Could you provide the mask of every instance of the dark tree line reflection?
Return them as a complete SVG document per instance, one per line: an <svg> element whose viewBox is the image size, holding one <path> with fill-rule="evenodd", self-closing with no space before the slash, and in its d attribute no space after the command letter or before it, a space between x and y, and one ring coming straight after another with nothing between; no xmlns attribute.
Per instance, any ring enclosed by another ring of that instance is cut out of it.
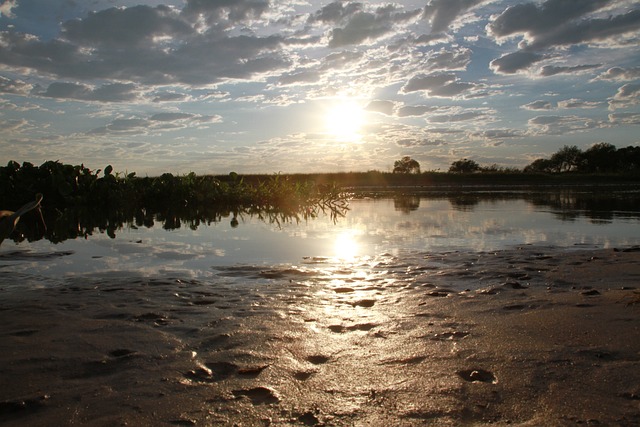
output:
<svg viewBox="0 0 640 427"><path fill-rule="evenodd" d="M49 209L43 205L44 226L37 213L28 213L22 217L10 239L16 242L46 239L54 243L60 243L70 239L85 238L97 233L106 234L114 239L119 231L129 228L142 228L161 227L166 230L174 230L184 228L195 230L201 226L227 222L232 229L241 226L242 221L252 218L256 218L267 223L279 226L285 224L311 220L320 215L328 215L334 222L347 213L349 207L345 200L333 203L318 204L294 209L223 206L177 207L154 210L149 208L129 209L92 209L87 207L59 209Z"/></svg>
<svg viewBox="0 0 640 427"><path fill-rule="evenodd" d="M348 212L347 202L341 202L290 209L275 208L269 209L213 205L199 206L181 206L165 208L99 209L85 207L60 209L47 207L43 202L44 227L37 213L31 212L22 217L10 239L16 242L46 239L54 243L59 243L69 239L86 238L97 233L103 233L113 238L123 229L161 227L167 230L186 228L197 230L200 226L226 222L233 228L241 226L244 220L254 218L279 226L283 224L312 220L320 215L329 215L335 222ZM455 211L473 211L479 203L509 200L524 200L538 210L547 210L561 221L573 221L584 216L594 223L608 223L617 218L631 218L640 219L640 190L612 191L592 191L576 189L565 189L552 191L493 192L465 191L429 194L382 195L392 199L396 210L409 215L420 208L421 202L432 200L447 200Z"/></svg>
<svg viewBox="0 0 640 427"><path fill-rule="evenodd" d="M448 200L453 210L464 211L473 211L477 205L483 202L493 202L508 200L523 200L540 210L544 209L548 210L557 218L563 221L571 221L584 217L595 223L609 223L615 218L640 218L640 190L612 191L596 191L569 189L552 191L500 192L476 192L470 191L442 194L420 195L397 195L393 197L395 210L408 214L418 209L422 200Z"/></svg>

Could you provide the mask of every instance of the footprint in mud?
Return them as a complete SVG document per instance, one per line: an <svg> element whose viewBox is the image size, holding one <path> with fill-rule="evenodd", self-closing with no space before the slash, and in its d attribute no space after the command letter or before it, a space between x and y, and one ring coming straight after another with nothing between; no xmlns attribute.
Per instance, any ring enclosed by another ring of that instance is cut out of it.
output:
<svg viewBox="0 0 640 427"><path fill-rule="evenodd" d="M329 361L330 357L322 355L313 355L307 357L306 360L315 365L323 364Z"/></svg>
<svg viewBox="0 0 640 427"><path fill-rule="evenodd" d="M233 395L238 398L246 397L250 399L253 405L269 404L273 404L278 403L280 399L275 391L269 388L265 387L255 387L255 388L235 390L232 391Z"/></svg>
<svg viewBox="0 0 640 427"><path fill-rule="evenodd" d="M336 333L341 333L353 331L369 331L374 328L380 325L371 323L363 323L361 324L357 324L349 326L337 325L332 325L328 326L328 329Z"/></svg>
<svg viewBox="0 0 640 427"><path fill-rule="evenodd" d="M354 307L358 306L368 308L373 307L376 301L373 299L364 299L356 301L355 301L350 304Z"/></svg>
<svg viewBox="0 0 640 427"><path fill-rule="evenodd" d="M467 370L462 370L457 372L458 376L459 376L464 380L468 382L481 382L494 384L497 383L496 377L489 371L482 369L469 369Z"/></svg>

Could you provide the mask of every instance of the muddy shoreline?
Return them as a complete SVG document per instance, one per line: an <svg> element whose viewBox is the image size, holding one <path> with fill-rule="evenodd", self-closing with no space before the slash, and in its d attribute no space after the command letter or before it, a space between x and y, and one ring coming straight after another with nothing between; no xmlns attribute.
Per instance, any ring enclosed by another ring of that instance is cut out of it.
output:
<svg viewBox="0 0 640 427"><path fill-rule="evenodd" d="M0 423L9 426L90 425L94 426L143 425L336 425L456 426L461 425L608 425L627 426L640 425L640 252L633 248L622 250L575 250L531 246L492 252L456 252L395 257L388 255L367 264L328 271L321 258L298 267L266 269L221 269L214 283L167 277L75 277L53 286L21 290L15 284L25 277L6 272L0 280Z"/></svg>

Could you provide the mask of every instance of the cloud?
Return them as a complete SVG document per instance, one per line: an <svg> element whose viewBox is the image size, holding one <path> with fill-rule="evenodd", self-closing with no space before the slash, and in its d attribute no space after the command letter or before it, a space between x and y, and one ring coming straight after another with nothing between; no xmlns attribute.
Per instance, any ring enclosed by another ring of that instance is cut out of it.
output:
<svg viewBox="0 0 640 427"><path fill-rule="evenodd" d="M217 25L221 27L226 28L233 23L242 22L252 19L258 18L269 9L269 2L265 0L222 0L218 1L206 0L187 0L187 4L182 11L182 15L188 19L193 20L197 20L204 18L208 24Z"/></svg>
<svg viewBox="0 0 640 427"><path fill-rule="evenodd" d="M600 80L605 80L624 81L640 79L640 67L625 68L617 67L613 67L602 73L595 79Z"/></svg>
<svg viewBox="0 0 640 427"><path fill-rule="evenodd" d="M541 4L531 2L527 3L520 3L509 7L492 21L487 28L489 34L499 39L516 34L525 34L533 38L555 32L565 24L586 14L606 6L612 0L582 0L578 1L556 0L548 0Z"/></svg>
<svg viewBox="0 0 640 427"><path fill-rule="evenodd" d="M393 101L381 100L372 100L365 108L365 110L370 111L377 112L389 116L393 114L395 104Z"/></svg>
<svg viewBox="0 0 640 427"><path fill-rule="evenodd" d="M624 14L602 19L593 19L560 27L557 31L535 37L533 41L524 45L530 49L542 49L553 46L561 46L572 45L589 42L606 40L614 36L640 30L640 10L633 10Z"/></svg>
<svg viewBox="0 0 640 427"><path fill-rule="evenodd" d="M595 68L599 68L603 64L584 64L586 65L570 66L550 66L552 65L543 66L539 74L546 77L555 75L560 74L576 74L582 71L590 70Z"/></svg>
<svg viewBox="0 0 640 427"><path fill-rule="evenodd" d="M125 47L129 49L143 46L150 43L154 43L154 39L162 38L187 37L194 34L193 28L186 22L181 19L175 10L166 6L158 6L154 8L149 6L140 5L126 8L112 8L96 12L90 12L88 16L83 19L76 19L65 22L62 27L62 37L72 43L84 46L102 46L110 48Z"/></svg>
<svg viewBox="0 0 640 427"><path fill-rule="evenodd" d="M49 85L46 91L38 93L38 96L62 99L103 102L130 102L139 99L140 94L135 85L118 83L108 84L95 88L84 84L60 82L54 82Z"/></svg>
<svg viewBox="0 0 640 427"><path fill-rule="evenodd" d="M429 75L418 75L411 78L402 89L405 93L416 91L424 90L428 91L451 83L456 80L456 76L453 74L433 74Z"/></svg>
<svg viewBox="0 0 640 427"><path fill-rule="evenodd" d="M471 61L472 50L465 48L460 48L453 50L448 50L443 48L439 51L431 53L426 63L426 68L433 71L450 70L465 70L467 66Z"/></svg>
<svg viewBox="0 0 640 427"><path fill-rule="evenodd" d="M284 74L278 78L278 84L285 86L288 85L299 85L316 84L320 82L322 75L319 71L310 69L308 70L297 71L290 73Z"/></svg>
<svg viewBox="0 0 640 427"><path fill-rule="evenodd" d="M154 121L167 122L180 121L193 118L196 115L188 113L179 113L177 112L173 113L165 112L163 113L158 113L151 116L148 120Z"/></svg>
<svg viewBox="0 0 640 427"><path fill-rule="evenodd" d="M578 1L556 0L548 0L542 3L520 3L507 8L487 25L487 32L499 42L506 38L524 36L519 45L520 50L503 56L491 62L491 67L496 73L512 74L528 68L534 63L546 58L545 51L575 45L606 42L610 43L614 38L627 34L636 34L640 27L640 10L632 10L605 18L595 17L589 15L612 5L613 0L584 0ZM561 73L572 73L582 71L596 66L583 65L572 67L564 67L548 66L543 68L541 75L546 76Z"/></svg>
<svg viewBox="0 0 640 427"><path fill-rule="evenodd" d="M415 105L413 106L403 106L398 109L397 113L398 117L422 116L426 114L437 110L438 108L433 106L419 105Z"/></svg>
<svg viewBox="0 0 640 427"><path fill-rule="evenodd" d="M446 73L432 74L426 75L422 74L414 76L403 86L402 93L408 93L416 91L425 91L431 96L449 98L455 97L479 86L473 83L459 82L454 74Z"/></svg>
<svg viewBox="0 0 640 427"><path fill-rule="evenodd" d="M418 11L412 12L397 12L394 6L379 7L374 13L368 12L359 12L352 15L344 27L340 28L334 28L331 33L329 43L329 47L334 48L363 43L368 40L374 40L391 33L396 23L407 21L417 15Z"/></svg>
<svg viewBox="0 0 640 427"><path fill-rule="evenodd" d="M448 114L436 115L429 116L428 121L432 123L447 123L467 121L483 118L487 117L487 112L478 110L473 110L471 111L466 111Z"/></svg>
<svg viewBox="0 0 640 427"><path fill-rule="evenodd" d="M640 125L640 113L612 113L608 115L610 122L617 124L634 125Z"/></svg>
<svg viewBox="0 0 640 427"><path fill-rule="evenodd" d="M424 138L420 139L410 138L400 139L396 141L396 145L403 147L427 147L432 146L430 147L438 146L447 145L447 142L441 139L432 139Z"/></svg>
<svg viewBox="0 0 640 427"><path fill-rule="evenodd" d="M165 102L182 102L190 100L192 97L186 94L168 91L161 91L154 93L153 99L152 97L152 102L158 103Z"/></svg>
<svg viewBox="0 0 640 427"><path fill-rule="evenodd" d="M574 116L565 116L551 115L549 116L538 116L529 120L528 123L531 133L535 135L560 135L594 129L602 126L602 124L593 119Z"/></svg>
<svg viewBox="0 0 640 427"><path fill-rule="evenodd" d="M579 99L574 98L570 99L558 101L558 108L563 109L589 109L596 108L602 104L601 102L586 101Z"/></svg>
<svg viewBox="0 0 640 427"><path fill-rule="evenodd" d="M27 96L33 89L33 85L25 82L21 80L17 80L11 79L0 75L0 93L15 94Z"/></svg>
<svg viewBox="0 0 640 427"><path fill-rule="evenodd" d="M20 131L27 127L30 123L25 119L9 119L11 120L0 121L0 128L3 132L10 133Z"/></svg>
<svg viewBox="0 0 640 427"><path fill-rule="evenodd" d="M529 68L533 64L542 60L545 58L543 55L532 52L520 51L506 54L497 59L490 61L490 68L495 72L499 74L514 74L521 70Z"/></svg>
<svg viewBox="0 0 640 427"><path fill-rule="evenodd" d="M330 3L309 16L308 22L312 23L317 22L337 24L349 17L363 10L363 4L358 2L349 2L345 3L337 0L336 2Z"/></svg>
<svg viewBox="0 0 640 427"><path fill-rule="evenodd" d="M92 13L85 18L68 21L63 24L61 38L43 41L32 35L9 31L0 33L0 64L16 69L26 69L58 78L78 80L98 80L107 79L124 83L134 82L150 85L183 84L198 86L206 86L228 80L252 79L261 75L280 71L289 67L290 62L282 48L283 38L278 35L260 37L252 35L231 35L227 32L221 32L213 24L209 27L190 26L171 8L162 5L155 8L144 6L137 6L132 8L113 8ZM211 7L208 11L233 9L239 17L249 16L252 9L247 2L238 2L247 6ZM205 2L190 2L187 6L199 10L205 7ZM225 23L230 19L228 15L223 14Z"/></svg>
<svg viewBox="0 0 640 427"><path fill-rule="evenodd" d="M154 133L179 130L189 126L197 126L222 122L222 117L215 115L204 115L188 113L174 112L159 112L147 118L136 117L115 119L106 125L91 130L86 134L95 135L146 135Z"/></svg>
<svg viewBox="0 0 640 427"><path fill-rule="evenodd" d="M613 98L609 100L609 110L613 110L621 108L626 108L640 104L640 83L629 83L620 87L617 91Z"/></svg>
<svg viewBox="0 0 640 427"><path fill-rule="evenodd" d="M530 103L523 105L522 108L529 110L551 110L555 108L554 104L548 101L541 100L537 100Z"/></svg>
<svg viewBox="0 0 640 427"><path fill-rule="evenodd" d="M431 33L437 33L446 31L449 27L459 16L480 5L491 2L486 0L431 0L424 9L423 17L431 22Z"/></svg>
<svg viewBox="0 0 640 427"><path fill-rule="evenodd" d="M520 138L524 136L524 134L522 131L514 129L491 129L473 133L473 136L482 138L488 140L502 140L507 139Z"/></svg>

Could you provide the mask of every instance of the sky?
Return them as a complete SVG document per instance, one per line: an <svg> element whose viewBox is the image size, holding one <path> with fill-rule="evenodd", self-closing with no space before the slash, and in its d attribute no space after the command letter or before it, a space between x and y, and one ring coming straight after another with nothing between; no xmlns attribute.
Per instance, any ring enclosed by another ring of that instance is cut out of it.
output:
<svg viewBox="0 0 640 427"><path fill-rule="evenodd" d="M392 170L394 161L408 155L419 162L423 171L447 170L452 162L466 157L484 165L520 168L569 144L584 150L601 141L621 147L640 144L640 5L636 0L411 0L394 2L215 0L0 0L0 163L59 161L99 169L111 164L117 172L154 176L166 172L177 174L286 173Z"/></svg>

